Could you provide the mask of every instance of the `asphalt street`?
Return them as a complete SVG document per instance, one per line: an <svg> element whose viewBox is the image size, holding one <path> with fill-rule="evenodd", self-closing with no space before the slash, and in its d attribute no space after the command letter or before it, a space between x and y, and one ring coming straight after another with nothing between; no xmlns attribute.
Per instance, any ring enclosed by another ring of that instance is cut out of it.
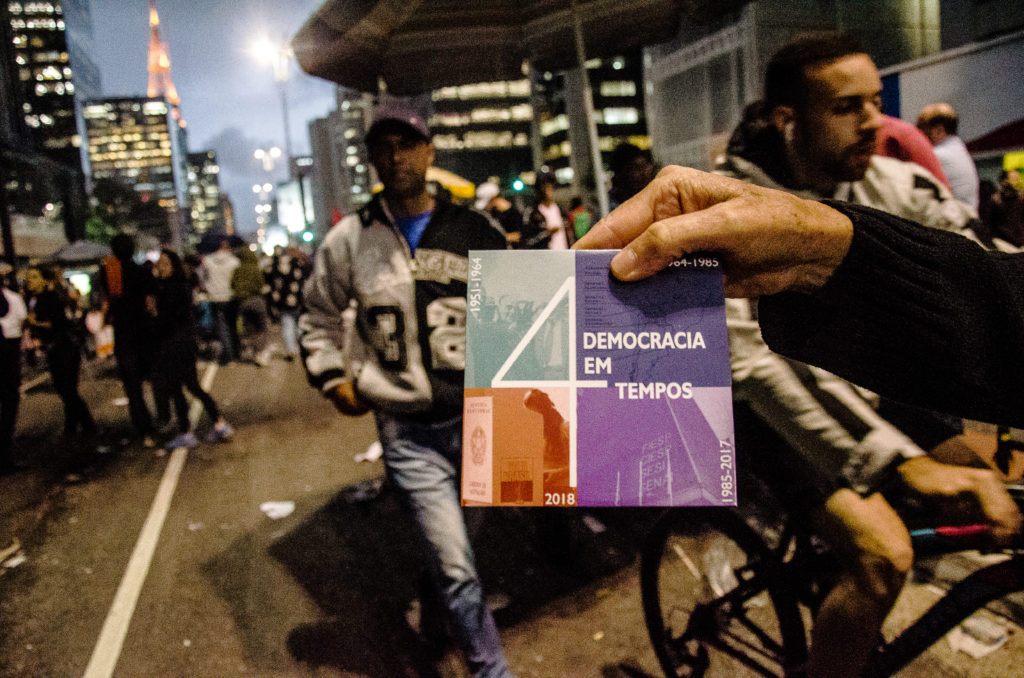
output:
<svg viewBox="0 0 1024 678"><path fill-rule="evenodd" d="M103 429L101 454L85 454L74 441L60 440L60 404L45 378L24 393L16 441L25 469L0 478L0 676L345 676L376 678L461 675L456 662L435 662L417 631L416 583L419 570L413 534L383 476L381 461L355 461L376 439L372 416L345 420L307 385L299 364L277 359L266 367L239 363L210 372L213 395L236 430L234 440L223 444L202 443L186 454L147 449L133 439L112 361L90 362L83 374L82 393ZM519 509L472 509L467 514L481 571L513 671L519 676L641 678L661 675L643 625L638 582L638 553L653 510ZM1016 676L1024 656L1024 637L1012 623L1009 643L979 661L954 652L943 640L903 676ZM897 625L942 594L934 581L949 574L937 572L910 586L892 624ZM566 538L554 546L540 537L553 522ZM210 423L202 418L198 430L201 440Z"/></svg>

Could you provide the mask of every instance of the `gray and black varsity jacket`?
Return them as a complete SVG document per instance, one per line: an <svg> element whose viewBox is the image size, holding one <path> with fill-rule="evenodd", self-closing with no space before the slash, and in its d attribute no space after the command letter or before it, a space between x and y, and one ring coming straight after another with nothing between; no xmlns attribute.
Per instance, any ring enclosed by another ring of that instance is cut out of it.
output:
<svg viewBox="0 0 1024 678"><path fill-rule="evenodd" d="M470 249L506 249L506 240L499 226L484 213L439 199L414 255L390 214L383 196L377 195L366 207L342 220L328 234L316 257L314 270L304 289L305 308L299 319L303 360L311 384L325 392L345 380L353 381L359 395L377 410L432 419L449 418L461 413L465 351L465 332L468 253Z"/></svg>

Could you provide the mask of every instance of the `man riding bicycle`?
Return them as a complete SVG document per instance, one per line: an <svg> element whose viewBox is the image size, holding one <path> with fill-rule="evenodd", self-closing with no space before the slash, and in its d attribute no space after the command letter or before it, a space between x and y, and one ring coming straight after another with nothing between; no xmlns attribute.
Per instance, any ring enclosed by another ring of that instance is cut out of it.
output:
<svg viewBox="0 0 1024 678"><path fill-rule="evenodd" d="M880 634L881 625L901 589L913 557L909 534L902 520L878 490L890 484L920 496L975 509L1001 539L1020 530L1021 516L992 471L941 464L877 413L851 385L825 371L781 358L764 344L757 321L756 303L730 299L727 304L735 398L738 402L737 447L748 465L763 473L791 510L800 510L839 555L843 570L834 588L826 596L816 617L807 670L808 677L858 676ZM872 155L881 119L881 82L873 62L853 40L836 33L800 37L775 54L767 69L764 100L750 106L730 142L728 156L718 169L720 173L806 197L828 197L876 207L935 228L958 231L967 230L975 214L953 199L946 188L918 165ZM744 440L743 408L785 441L770 458L760 440Z"/></svg>

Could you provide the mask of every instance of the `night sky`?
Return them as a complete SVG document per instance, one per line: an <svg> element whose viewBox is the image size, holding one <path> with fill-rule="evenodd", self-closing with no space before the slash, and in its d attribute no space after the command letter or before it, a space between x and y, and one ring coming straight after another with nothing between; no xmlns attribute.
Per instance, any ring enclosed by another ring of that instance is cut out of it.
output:
<svg viewBox="0 0 1024 678"><path fill-rule="evenodd" d="M267 181L268 175L252 155L255 149L276 145L284 149L284 134L279 90L270 65L259 62L248 50L259 35L281 42L291 38L320 4L320 0L157 0L161 38L168 46L172 79L180 95L182 115L188 124L189 152L215 149L221 168L221 185L234 203L238 230L244 233L256 230L252 184ZM95 59L101 72L104 97L145 96L148 81L147 56L149 39L148 0L91 0ZM309 152L308 122L334 108L333 86L329 82L303 74L293 60L287 88L292 147L295 154ZM275 181L286 177L285 165L279 162L270 177Z"/></svg>

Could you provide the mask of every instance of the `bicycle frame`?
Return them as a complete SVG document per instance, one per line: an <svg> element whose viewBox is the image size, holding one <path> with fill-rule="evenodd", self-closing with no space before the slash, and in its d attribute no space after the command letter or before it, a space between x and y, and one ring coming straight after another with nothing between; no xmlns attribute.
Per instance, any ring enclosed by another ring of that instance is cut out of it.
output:
<svg viewBox="0 0 1024 678"><path fill-rule="evenodd" d="M797 605L805 606L814 615L830 587L834 561L829 550L819 548L812 533L799 516L789 516L773 526L734 510L719 514L673 509L663 514L650 534L642 559L641 584L645 616L658 657L668 675L675 675L673 668L691 668L685 675L702 676L708 667L708 650L713 649L730 656L732 660L767 675L778 674L765 661L781 667L784 675L802 675L806 658L804 627ZM1010 547L1001 551L1007 558L978 569L952 585L946 594L890 641L877 647L868 661L863 675L875 678L894 675L971 614L998 599L1024 590L1024 534ZM676 532L676 523L691 526L706 522L753 558L733 566L734 584L731 590L712 589L713 598L695 605L680 637L668 635L662 620L663 603L658 588L658 574L668 536ZM989 527L980 525L911 530L914 554L944 555L975 550L990 551L993 546ZM782 635L781 643L749 613L748 602L766 591L770 594ZM1006 487L1019 507L1024 508L1024 485ZM727 630L731 624L744 632L738 635ZM706 649L696 650L695 642Z"/></svg>
<svg viewBox="0 0 1024 678"><path fill-rule="evenodd" d="M879 647L871 657L864 673L865 678L879 678L892 675L922 653L969 615L989 603L1012 593L1024 590L1024 554L1016 553L1007 560L981 568L958 582L937 602L893 640Z"/></svg>

